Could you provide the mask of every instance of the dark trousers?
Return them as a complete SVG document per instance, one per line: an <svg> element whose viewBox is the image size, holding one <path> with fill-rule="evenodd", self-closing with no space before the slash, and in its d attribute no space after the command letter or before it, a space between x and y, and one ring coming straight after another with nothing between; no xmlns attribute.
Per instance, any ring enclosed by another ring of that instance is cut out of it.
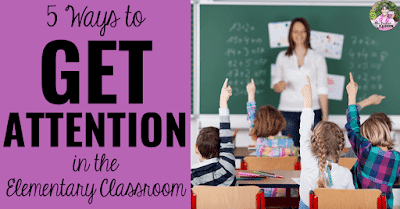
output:
<svg viewBox="0 0 400 209"><path fill-rule="evenodd" d="M290 138L292 138L294 142L294 146L299 147L300 147L300 136L299 132L300 124L300 120L301 112L291 112L281 111L286 121L286 129L282 131L282 134L288 136L286 135L290 135ZM321 109L317 109L319 110L314 110L315 115L314 120L314 126L320 121L322 120L322 113Z"/></svg>

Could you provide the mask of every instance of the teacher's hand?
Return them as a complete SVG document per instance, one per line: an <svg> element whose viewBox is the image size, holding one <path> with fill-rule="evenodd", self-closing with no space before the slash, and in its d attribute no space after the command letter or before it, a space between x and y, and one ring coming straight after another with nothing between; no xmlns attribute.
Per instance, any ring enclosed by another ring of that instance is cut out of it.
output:
<svg viewBox="0 0 400 209"><path fill-rule="evenodd" d="M280 81L280 82L274 85L273 87L275 92L277 93L281 93L286 87L287 83L283 81Z"/></svg>

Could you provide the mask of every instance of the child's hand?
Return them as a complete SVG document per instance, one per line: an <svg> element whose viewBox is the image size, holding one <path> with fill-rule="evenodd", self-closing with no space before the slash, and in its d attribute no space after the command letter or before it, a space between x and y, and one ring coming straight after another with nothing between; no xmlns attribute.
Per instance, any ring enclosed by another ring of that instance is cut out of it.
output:
<svg viewBox="0 0 400 209"><path fill-rule="evenodd" d="M370 104L372 105L376 105L380 104L383 99L387 97L380 95L375 94L371 95L371 96L367 98Z"/></svg>
<svg viewBox="0 0 400 209"><path fill-rule="evenodd" d="M301 89L301 93L304 99L304 108L312 108L312 94L310 81L308 75L307 77L307 82Z"/></svg>
<svg viewBox="0 0 400 209"><path fill-rule="evenodd" d="M220 99L220 108L226 108L228 107L227 102L229 99L229 98L232 94L232 90L230 86L227 86L228 82L228 78L226 78L226 79L221 90Z"/></svg>
<svg viewBox="0 0 400 209"><path fill-rule="evenodd" d="M248 95L248 102L255 101L255 96L256 88L253 78L252 78L250 83L248 83L246 87Z"/></svg>
<svg viewBox="0 0 400 209"><path fill-rule="evenodd" d="M352 73L348 74L350 75L350 81L346 87L346 88L348 95L348 100L349 98L348 104L351 105L356 104L356 97L358 88L358 84L355 82L354 82L353 78Z"/></svg>

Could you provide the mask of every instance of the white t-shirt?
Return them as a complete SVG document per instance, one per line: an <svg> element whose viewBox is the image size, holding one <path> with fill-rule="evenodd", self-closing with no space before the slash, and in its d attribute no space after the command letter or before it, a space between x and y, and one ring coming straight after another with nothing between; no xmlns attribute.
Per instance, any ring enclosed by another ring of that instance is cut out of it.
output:
<svg viewBox="0 0 400 209"><path fill-rule="evenodd" d="M307 83L306 75L309 75L312 91L317 93L314 93L312 98L313 102L312 106L314 110L320 109L319 99L319 95L328 95L327 78L327 66L324 57L317 52L309 48L304 59L304 63L299 69L297 57L294 50L292 56L286 56L284 51L280 52L276 61L276 73L271 85L274 85L282 80L287 83L286 89L282 91L280 97L280 103L278 109L284 111L301 112L303 108L303 99L300 92L301 88Z"/></svg>
<svg viewBox="0 0 400 209"><path fill-rule="evenodd" d="M314 113L311 108L307 108L302 111L299 131L301 136L300 139L301 168L300 185L299 193L302 201L309 207L309 192L319 187L317 183L319 176L319 169L318 158L312 154L311 142L310 139L312 134L311 129L314 119ZM332 176L332 187L329 188L338 189L355 189L353 182L352 174L349 169L338 165L337 163L332 163L331 178ZM328 176L326 172L324 172L325 178L328 179ZM326 166L329 165L327 161Z"/></svg>

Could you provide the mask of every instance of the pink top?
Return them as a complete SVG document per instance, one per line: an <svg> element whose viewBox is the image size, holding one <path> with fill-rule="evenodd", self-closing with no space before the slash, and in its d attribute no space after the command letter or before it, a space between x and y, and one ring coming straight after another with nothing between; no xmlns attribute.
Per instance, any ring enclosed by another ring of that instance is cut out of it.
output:
<svg viewBox="0 0 400 209"><path fill-rule="evenodd" d="M378 29L382 31L386 31L391 29L393 28L395 24L394 25L394 20L389 18L388 15L384 16L383 15L382 13L381 15L376 18L375 21L379 22L379 26ZM393 27L388 27L386 26L390 25Z"/></svg>

